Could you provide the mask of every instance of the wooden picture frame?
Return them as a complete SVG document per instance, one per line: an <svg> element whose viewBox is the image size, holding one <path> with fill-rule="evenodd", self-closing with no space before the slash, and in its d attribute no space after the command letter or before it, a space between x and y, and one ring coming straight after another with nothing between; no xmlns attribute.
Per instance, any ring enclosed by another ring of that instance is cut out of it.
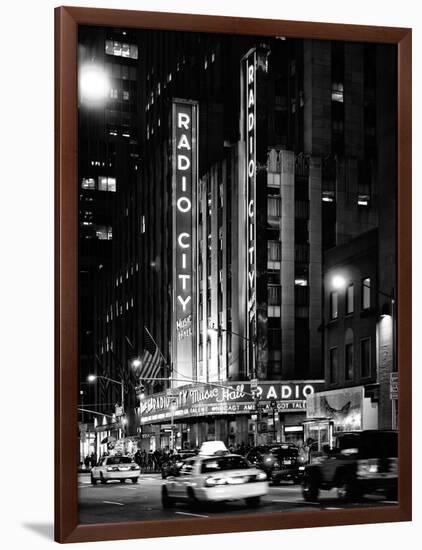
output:
<svg viewBox="0 0 422 550"><path fill-rule="evenodd" d="M411 29L224 17L71 7L58 7L55 12L55 496L55 540L60 543L248 531L404 521L411 520L411 316L411 103L412 98L411 67ZM197 518L193 521L149 521L87 525L78 524L77 472L74 459L77 454L77 430L78 306L78 189L77 184L77 33L79 25L132 27L136 28L255 35L282 35L288 37L387 43L396 45L398 54L398 261L398 310L397 345L400 376L399 411L399 502L397 506L376 508L264 514L258 512L251 523L248 515L225 518Z"/></svg>

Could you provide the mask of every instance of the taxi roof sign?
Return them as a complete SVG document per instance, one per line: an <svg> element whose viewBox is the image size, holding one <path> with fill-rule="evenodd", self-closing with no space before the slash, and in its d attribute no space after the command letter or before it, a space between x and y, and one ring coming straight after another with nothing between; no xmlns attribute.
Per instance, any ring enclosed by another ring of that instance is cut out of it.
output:
<svg viewBox="0 0 422 550"><path fill-rule="evenodd" d="M202 443L202 444L199 451L199 455L214 455L222 452L227 453L229 452L224 442L220 441L206 441Z"/></svg>

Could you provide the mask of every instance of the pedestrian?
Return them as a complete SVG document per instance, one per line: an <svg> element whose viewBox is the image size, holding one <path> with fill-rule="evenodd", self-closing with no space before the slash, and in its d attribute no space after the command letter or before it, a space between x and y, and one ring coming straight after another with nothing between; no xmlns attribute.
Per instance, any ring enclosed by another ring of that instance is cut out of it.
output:
<svg viewBox="0 0 422 550"><path fill-rule="evenodd" d="M148 454L147 467L148 471L152 471L154 465L154 461L153 452L151 449Z"/></svg>
<svg viewBox="0 0 422 550"><path fill-rule="evenodd" d="M134 459L135 463L139 465L141 468L141 462L142 464L141 457L141 453L139 449L137 449L136 454L135 452Z"/></svg>
<svg viewBox="0 0 422 550"><path fill-rule="evenodd" d="M145 450L144 448L141 452L141 468L144 472L146 470L147 464L147 455Z"/></svg>
<svg viewBox="0 0 422 550"><path fill-rule="evenodd" d="M87 454L84 460L84 464L86 469L89 470L90 468L90 458L88 454Z"/></svg>
<svg viewBox="0 0 422 550"><path fill-rule="evenodd" d="M95 452L92 452L91 455L90 460L91 464L91 468L95 467L97 463L97 456Z"/></svg>

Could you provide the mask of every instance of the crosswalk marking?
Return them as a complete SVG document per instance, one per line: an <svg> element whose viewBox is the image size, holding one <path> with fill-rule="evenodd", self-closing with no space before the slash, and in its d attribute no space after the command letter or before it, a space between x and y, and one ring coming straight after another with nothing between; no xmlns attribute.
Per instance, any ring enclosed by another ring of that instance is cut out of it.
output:
<svg viewBox="0 0 422 550"><path fill-rule="evenodd" d="M122 506L124 506L124 504L119 502L109 501L104 500L103 503L112 504Z"/></svg>
<svg viewBox="0 0 422 550"><path fill-rule="evenodd" d="M183 512L175 512L175 514L184 515L192 516L197 517L201 517L205 518L209 517L208 515L204 515L191 513Z"/></svg>

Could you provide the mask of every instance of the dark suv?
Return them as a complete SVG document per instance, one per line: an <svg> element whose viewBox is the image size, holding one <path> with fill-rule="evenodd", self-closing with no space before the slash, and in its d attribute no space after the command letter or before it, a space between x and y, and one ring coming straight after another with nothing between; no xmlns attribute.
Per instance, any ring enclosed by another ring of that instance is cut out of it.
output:
<svg viewBox="0 0 422 550"><path fill-rule="evenodd" d="M346 432L337 435L335 447L330 450L328 446L324 447L324 456L315 457L305 468L302 489L303 496L306 501L317 501L321 489L329 490L336 487L338 496L343 501L357 500L367 493L374 493L383 492L388 498L397 499L397 481L398 443L397 432L392 431L367 430L360 432Z"/></svg>
<svg viewBox="0 0 422 550"><path fill-rule="evenodd" d="M290 480L297 484L301 480L304 468L299 462L298 457L298 449L295 445L289 444L281 444L277 445L264 445L255 447L247 453L246 457L248 461L266 472L269 480L275 485L279 484L283 480Z"/></svg>

